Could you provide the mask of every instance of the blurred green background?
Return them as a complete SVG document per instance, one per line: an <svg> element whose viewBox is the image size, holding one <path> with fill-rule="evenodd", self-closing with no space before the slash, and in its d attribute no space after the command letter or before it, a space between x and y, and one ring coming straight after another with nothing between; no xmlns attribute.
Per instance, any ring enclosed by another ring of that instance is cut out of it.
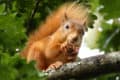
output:
<svg viewBox="0 0 120 80"><path fill-rule="evenodd" d="M30 33L36 29L40 22L44 21L47 15L49 14L60 5L68 1L76 1L85 5L89 8L91 16L91 20L89 26L88 34L85 40L86 40L87 45L91 48L97 48L103 51L108 52L119 51L120 49L120 0L72 0L0 0L0 80L46 80L44 79L46 78L44 74L36 70L35 69L33 64L35 63L26 64L25 60L23 60L19 57L19 53L23 48L24 47ZM112 74L101 76L97 78L91 79L92 80L120 80L120 73L115 73L117 74Z"/></svg>

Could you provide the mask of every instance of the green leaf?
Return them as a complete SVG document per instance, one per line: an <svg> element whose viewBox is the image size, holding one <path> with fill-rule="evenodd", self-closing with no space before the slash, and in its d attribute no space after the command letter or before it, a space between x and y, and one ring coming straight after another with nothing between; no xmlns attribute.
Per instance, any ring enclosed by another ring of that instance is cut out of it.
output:
<svg viewBox="0 0 120 80"><path fill-rule="evenodd" d="M17 18L15 14L13 13L14 14L6 15L1 15L0 18L1 16L0 23L0 35L1 33L0 38L1 43L0 44L4 46L6 49L10 50L15 51L16 48L20 48L16 46L21 45L21 40L25 39L26 38L24 26L23 28L23 18ZM8 46L9 43L10 46Z"/></svg>
<svg viewBox="0 0 120 80"><path fill-rule="evenodd" d="M100 5L103 5L103 8L101 9L101 13L104 14L106 19L117 18L119 18L120 16L120 0L113 0L115 1L111 0L100 0Z"/></svg>
<svg viewBox="0 0 120 80"><path fill-rule="evenodd" d="M12 67L11 68L8 64L8 66L2 65L0 65L0 80L15 80L17 75L18 75L17 70Z"/></svg>
<svg viewBox="0 0 120 80"><path fill-rule="evenodd" d="M90 0L91 10L93 12L95 12L99 6L99 0Z"/></svg>

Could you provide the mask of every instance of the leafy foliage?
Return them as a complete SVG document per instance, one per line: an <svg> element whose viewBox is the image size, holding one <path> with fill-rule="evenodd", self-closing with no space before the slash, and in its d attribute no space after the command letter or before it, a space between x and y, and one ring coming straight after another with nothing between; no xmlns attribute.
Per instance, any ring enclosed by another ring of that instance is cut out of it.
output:
<svg viewBox="0 0 120 80"><path fill-rule="evenodd" d="M114 3L113 0L100 0L100 5L103 5L103 9L100 10L102 11L100 12L105 13L105 19L109 19L113 18L111 19L118 18L120 17L120 10L119 12L120 5L119 1L120 2L119 0L114 0Z"/></svg>
<svg viewBox="0 0 120 80"><path fill-rule="evenodd" d="M116 51L120 50L120 44L119 46L120 40L119 36L120 34L120 10L119 12L120 4L119 6L120 1L118 0L114 0L114 2L110 0L90 0L91 8L91 10L92 14L97 16L97 17L94 27L96 28L91 30L93 31L87 32L89 33L87 37L88 40L86 40L89 47L94 48L100 48L98 49L102 50L106 52ZM91 39L90 36L91 36L94 35ZM93 33L96 32L95 34ZM97 29L97 33L96 31Z"/></svg>
<svg viewBox="0 0 120 80"><path fill-rule="evenodd" d="M36 29L39 23L44 20L46 16L52 12L52 10L57 8L58 6L66 1L75 1L73 0L50 0L52 1L47 0L4 0L0 0L0 80L45 80L46 78L44 74L35 70L35 67L33 66L34 62L29 64L25 64L27 63L22 59L19 57L19 53L22 49L24 46L26 42L28 37L28 33L29 33L35 29ZM114 4L112 0L78 0L76 1L82 2L89 6L91 11L92 18L98 20L100 25L97 25L97 27L90 30L95 30L89 32L89 41L87 41L88 44L91 43L90 46L92 48L98 48L107 52L120 50L120 44L119 46L120 40L119 36L120 34L120 19L119 21L120 15L120 9L119 11L120 5L119 6L120 1L118 0L114 0ZM105 76L97 80L102 80L107 79ZM96 30L100 27L102 30L103 31ZM109 23L107 22L111 20L114 22L110 23ZM114 80L114 78L110 79L108 80ZM39 1L39 4L37 6L38 1ZM93 37L91 37L91 32ZM92 24L89 26L93 26ZM99 14L100 16L97 15ZM102 16L102 20L101 18Z"/></svg>

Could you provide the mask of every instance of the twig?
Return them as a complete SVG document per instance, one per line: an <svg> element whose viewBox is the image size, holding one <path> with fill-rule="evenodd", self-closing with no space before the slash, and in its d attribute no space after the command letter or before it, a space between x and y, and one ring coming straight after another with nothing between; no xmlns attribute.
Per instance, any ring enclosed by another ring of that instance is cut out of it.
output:
<svg viewBox="0 0 120 80"><path fill-rule="evenodd" d="M33 19L35 15L36 11L37 12L40 1L41 0L37 0L35 4L35 6L31 13L29 20L27 22L27 31L26 33L28 36L31 31L32 29L33 31Z"/></svg>
<svg viewBox="0 0 120 80"><path fill-rule="evenodd" d="M102 47L105 48L106 48L110 42L113 38L114 36L115 38L115 35L119 33L120 29L118 27L108 38L105 42L104 46Z"/></svg>

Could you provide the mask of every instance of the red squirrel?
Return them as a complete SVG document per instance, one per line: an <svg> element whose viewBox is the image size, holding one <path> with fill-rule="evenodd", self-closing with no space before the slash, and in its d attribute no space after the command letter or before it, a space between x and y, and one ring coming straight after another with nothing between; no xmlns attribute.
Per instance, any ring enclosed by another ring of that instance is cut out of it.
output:
<svg viewBox="0 0 120 80"><path fill-rule="evenodd" d="M83 35L87 25L88 21L88 9L82 5L75 3L71 2L67 2L69 3L66 3L61 6L47 17L45 22L42 24L40 26L29 38L25 48L24 49L21 53L21 56L25 58L26 59L28 63L33 60L37 63L36 64L37 69L41 70L54 69L58 68L62 65L69 62L75 61L77 57L79 47L80 47Z"/></svg>

